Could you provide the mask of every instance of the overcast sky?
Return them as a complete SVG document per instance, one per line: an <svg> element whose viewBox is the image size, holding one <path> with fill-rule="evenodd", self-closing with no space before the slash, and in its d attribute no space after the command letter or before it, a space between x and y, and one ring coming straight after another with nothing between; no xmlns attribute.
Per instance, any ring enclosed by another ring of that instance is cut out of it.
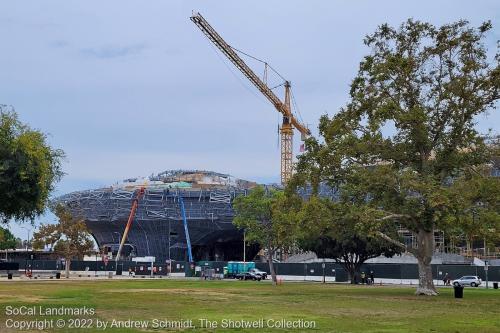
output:
<svg viewBox="0 0 500 333"><path fill-rule="evenodd" d="M487 47L493 51L500 36L500 1L325 1L125 1L0 1L0 104L13 105L24 123L50 134L50 144L66 151L65 176L58 186L56 194L108 185L128 177L145 176L168 169L203 169L232 174L237 177L262 182L279 182L279 152L277 127L281 119L270 103L226 60L222 57L189 19L193 10L199 11L230 45L267 61L292 83L294 94L303 120L315 133L319 115L326 113L333 115L347 100L348 87L363 56L369 51L362 43L363 37L382 23L397 25L411 17L438 25L466 18L474 26L491 19L495 30L488 36ZM484 131L493 126L498 133L500 118L498 114L479 119L478 127ZM16 235L26 238L26 231L13 224ZM250 62L257 74L263 73L263 66ZM297 134L294 147L298 152L299 139ZM39 220L52 221L51 215Z"/></svg>

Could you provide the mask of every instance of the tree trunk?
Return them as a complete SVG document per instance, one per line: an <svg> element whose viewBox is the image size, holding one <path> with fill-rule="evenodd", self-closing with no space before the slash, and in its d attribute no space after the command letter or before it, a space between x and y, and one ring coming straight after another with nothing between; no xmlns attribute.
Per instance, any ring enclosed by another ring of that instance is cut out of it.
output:
<svg viewBox="0 0 500 333"><path fill-rule="evenodd" d="M341 262L341 264L344 268L348 274L348 278L349 278L351 284L354 284L362 282L356 278L360 278L360 269L362 265L368 258L360 257L354 258L356 255L353 256L349 257L344 257L344 261Z"/></svg>
<svg viewBox="0 0 500 333"><path fill-rule="evenodd" d="M417 236L418 248L416 251L415 255L418 261L419 284L416 291L416 295L428 295L433 296L438 294L434 285L432 273L431 263L434 246L434 232L432 231L419 230Z"/></svg>
<svg viewBox="0 0 500 333"><path fill-rule="evenodd" d="M68 278L69 278L70 274L70 271L71 259L67 259L66 257L65 266L65 277Z"/></svg>
<svg viewBox="0 0 500 333"><path fill-rule="evenodd" d="M273 285L277 285L277 280L276 273L274 268L273 257L274 250L272 250L272 248L269 244L268 249L268 262L272 280Z"/></svg>
<svg viewBox="0 0 500 333"><path fill-rule="evenodd" d="M348 275L348 278L351 284L355 284L355 276L356 272L354 266L349 263L344 261L344 262L341 263L346 271Z"/></svg>
<svg viewBox="0 0 500 333"><path fill-rule="evenodd" d="M350 281L351 284L353 284L357 283L356 279L355 276L356 278L356 273L354 269L353 268L349 268L348 270L347 268L348 277Z"/></svg>

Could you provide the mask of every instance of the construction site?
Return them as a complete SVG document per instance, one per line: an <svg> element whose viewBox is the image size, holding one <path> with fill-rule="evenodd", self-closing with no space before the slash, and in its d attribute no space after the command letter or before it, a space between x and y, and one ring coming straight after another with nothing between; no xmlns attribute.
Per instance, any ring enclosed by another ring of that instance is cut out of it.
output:
<svg viewBox="0 0 500 333"><path fill-rule="evenodd" d="M170 170L144 178L132 178L108 187L74 192L58 197L52 204L64 204L74 216L83 219L96 241L100 252L118 260L127 260L137 257L152 257L161 262L172 260L191 262L202 260L219 261L253 259L260 249L256 246L242 246L245 235L232 224L234 213L231 203L237 195L246 195L257 183L217 172L197 170ZM304 123L296 106L290 82L265 61L233 47L214 29L200 13L194 12L190 18L208 40L271 104L283 119L279 127L280 143L280 183L270 186L283 188L292 176L294 165L293 139L294 131L298 132L302 141L312 134ZM485 243L477 242L473 243L463 239L447 239L441 230L435 230L435 253L439 256L449 253L452 263L467 263L475 257L496 259L499 251L489 252ZM279 258L297 262L315 260L315 256L297 249L297 253L280 253ZM331 187L321 184L318 195L335 200L339 194ZM415 234L401 227L398 232L406 245L415 245ZM258 75L243 58L254 61L263 66L263 75ZM492 176L497 176L500 169L498 159L491 169ZM304 198L310 195L310 189L303 188L301 194ZM283 98L278 97L277 90L282 90Z"/></svg>
<svg viewBox="0 0 500 333"><path fill-rule="evenodd" d="M55 200L53 204L63 204L71 211L72 215L83 219L101 249L106 254L111 253L113 258L117 256L121 242L124 238L121 254L122 259L151 256L162 262L166 260L188 261L199 260L231 260L240 259L243 254L243 233L232 224L234 213L231 207L232 200L238 195L244 195L256 185L256 183L235 178L229 175L205 171L171 170L146 178L128 179L121 183L106 188L69 193Z"/></svg>
<svg viewBox="0 0 500 333"><path fill-rule="evenodd" d="M500 133L500 47L498 35L500 3L490 0L477 2L451 0L418 2L378 1L155 1L147 2L101 1L71 2L56 0L45 2L0 2L0 36L6 48L0 55L0 278L0 333L25 331L62 332L143 332L148 331L261 332L500 332Z"/></svg>
<svg viewBox="0 0 500 333"><path fill-rule="evenodd" d="M241 245L243 241L243 232L236 229L232 222L234 214L230 203L238 195L244 195L257 184L253 182L237 179L229 175L206 171L177 170L164 172L144 179L127 179L122 183L106 188L74 192L57 198L52 204L64 204L75 217L83 219L98 244L100 251L117 259L151 256L161 261L168 260L182 260L190 262L197 260L224 260L243 259L245 249ZM311 132L292 112L293 96L290 82L266 62L230 46L205 19L201 14L192 12L191 20L217 49L257 88L282 116L282 122L279 129L280 134L281 164L280 168L281 186L290 180L293 170L293 135L295 130L301 134L301 139L305 140ZM264 74L262 78L250 68L240 55L256 60L264 65ZM268 78L272 75L279 78L280 83L271 87ZM250 245L248 257L253 258L259 249ZM275 93L275 89L285 89L281 100Z"/></svg>

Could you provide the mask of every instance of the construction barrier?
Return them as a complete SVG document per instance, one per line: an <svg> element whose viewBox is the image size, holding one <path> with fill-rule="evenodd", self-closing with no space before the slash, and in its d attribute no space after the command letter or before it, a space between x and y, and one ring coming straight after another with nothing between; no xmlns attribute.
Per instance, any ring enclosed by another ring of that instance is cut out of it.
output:
<svg viewBox="0 0 500 333"><path fill-rule="evenodd" d="M276 275L294 277L294 280L321 280L323 276L329 281L344 282L348 281L348 274L341 264L330 262L316 262L312 263L273 263ZM153 263L153 275L168 275L168 273L184 273L193 276L205 269L213 269L215 274L222 274L228 262L220 261L203 261L192 264L182 261L172 261L171 267L166 263ZM398 280L410 280L418 279L418 266L414 264L377 264L363 264L360 270L368 275L372 270L377 283L376 278ZM8 271L14 272L23 271L27 266L33 271L62 271L66 268L64 262L47 260L26 260L17 262L0 262L0 275L7 276ZM467 265L432 265L433 279L441 281L447 273L451 280L467 275L475 275L486 281L484 267ZM71 261L71 271L77 271L96 272L116 272L116 262L110 261L106 264L102 261ZM131 272L135 275L151 275L151 263L145 263L129 261L119 261L118 266L124 276ZM489 281L500 281L500 266L489 266L488 277ZM255 267L270 274L268 262L256 262Z"/></svg>

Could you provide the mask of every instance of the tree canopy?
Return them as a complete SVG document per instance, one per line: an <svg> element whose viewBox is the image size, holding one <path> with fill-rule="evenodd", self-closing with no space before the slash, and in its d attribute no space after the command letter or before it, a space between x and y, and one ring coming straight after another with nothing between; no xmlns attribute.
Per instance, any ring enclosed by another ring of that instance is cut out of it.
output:
<svg viewBox="0 0 500 333"><path fill-rule="evenodd" d="M306 153L299 158L298 173L292 184L310 182L315 189L320 182L326 182L342 191L342 187L349 187L353 194L357 191L364 200L364 204L380 222L392 221L414 233L417 239L417 248L404 248L417 257L419 265L419 283L416 294L436 295L430 264L434 248L434 230L446 227L452 210L450 195L452 180L467 173L474 173L491 160L490 148L475 127L475 117L494 110L499 97L500 79L499 53L491 60L484 45L485 34L493 27L489 21L476 28L470 27L467 21L460 21L439 27L410 19L397 28L383 24L363 41L372 51L361 61L358 73L351 83L349 103L331 118L325 115L320 120L319 131L322 140L311 138L306 141ZM394 244L404 245L380 231L371 230Z"/></svg>
<svg viewBox="0 0 500 333"><path fill-rule="evenodd" d="M451 239L458 241L465 238L468 254L473 256L472 249L474 241L482 241L486 252L488 247L494 249L496 244L500 244L500 177L487 177L490 171L487 167L482 170L478 170L479 174L473 173L467 173L455 179L449 191L450 211L445 222L444 228L448 233Z"/></svg>
<svg viewBox="0 0 500 333"><path fill-rule="evenodd" d="M15 249L17 245L18 241L18 239L9 231L11 230L1 227L0 228L0 250L2 250Z"/></svg>
<svg viewBox="0 0 500 333"><path fill-rule="evenodd" d="M296 234L293 230L295 229L295 212L290 208L290 203L282 191L268 190L261 186L252 189L247 196L240 196L235 199L233 205L236 214L233 222L236 227L244 230L248 241L257 243L267 250L269 265L274 285L277 282L273 264L273 256L278 248L285 250L291 247L294 243Z"/></svg>
<svg viewBox="0 0 500 333"><path fill-rule="evenodd" d="M47 135L37 130L33 130L19 121L17 115L12 108L0 104L0 222L5 223L11 219L20 220L31 220L44 212L47 206L50 194L55 184L62 177L61 162L64 155L62 150L51 148L47 142Z"/></svg>
<svg viewBox="0 0 500 333"><path fill-rule="evenodd" d="M299 215L301 235L299 239L298 244L301 249L313 251L320 257L333 259L344 267L352 283L354 283L356 274L359 274L361 266L366 260L383 255L389 258L402 252L400 247L367 232L375 218L365 211L363 205L359 206L351 202L345 195L339 201L333 201L328 198L321 198L314 196L305 201ZM384 232L396 238L397 234L393 225L389 225L383 228Z"/></svg>
<svg viewBox="0 0 500 333"><path fill-rule="evenodd" d="M82 259L84 255L90 254L94 246L93 242L84 221L74 216L66 209L62 205L58 205L53 211L59 220L57 224L51 224L41 225L38 231L33 234L33 248L38 249L42 249L47 245L51 247L54 252L65 258L66 262L66 276L69 277L69 272L71 260L75 258Z"/></svg>

